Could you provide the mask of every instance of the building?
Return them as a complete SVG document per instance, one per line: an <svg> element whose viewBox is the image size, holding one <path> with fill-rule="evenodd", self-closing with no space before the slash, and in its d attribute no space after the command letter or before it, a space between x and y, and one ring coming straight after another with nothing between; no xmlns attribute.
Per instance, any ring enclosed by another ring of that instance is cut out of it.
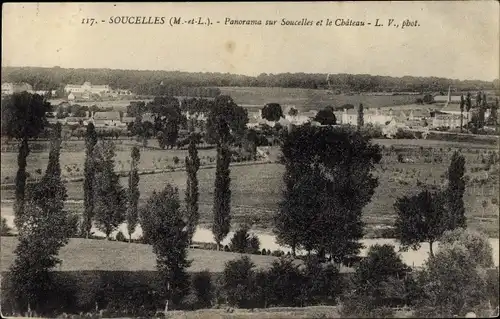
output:
<svg viewBox="0 0 500 319"><path fill-rule="evenodd" d="M389 111L389 114L384 114L378 109L372 110L374 109L364 109L363 116L363 120L364 124L369 124L378 125L382 126L389 122L393 119L392 111ZM346 124L353 125L357 126L358 114L358 109L344 109L340 120L341 124Z"/></svg>
<svg viewBox="0 0 500 319"><path fill-rule="evenodd" d="M436 127L435 128L439 127L456 128L460 128L461 122L460 118L460 114L451 114L439 112L436 112L432 120L432 127ZM462 123L465 125L467 123L466 120L465 115Z"/></svg>
<svg viewBox="0 0 500 319"><path fill-rule="evenodd" d="M121 120L121 122L125 124L126 125L131 124L129 123L134 123L135 121L135 117L123 116Z"/></svg>
<svg viewBox="0 0 500 319"><path fill-rule="evenodd" d="M111 92L109 94L110 96L115 97L125 96L129 96L133 95L133 94L131 90L121 89L117 89L115 90L111 90Z"/></svg>
<svg viewBox="0 0 500 319"><path fill-rule="evenodd" d="M126 126L126 124L121 121L120 113L118 112L95 112L93 115L92 120L93 124L97 127L106 127L104 126L121 127Z"/></svg>
<svg viewBox="0 0 500 319"><path fill-rule="evenodd" d="M25 91L29 93L34 93L33 89L31 85L27 83L2 83L1 88L1 94L2 96L7 95L11 95L15 93L23 92Z"/></svg>
<svg viewBox="0 0 500 319"><path fill-rule="evenodd" d="M65 120L65 124L68 125L82 125L86 126L88 123L89 119L85 117L66 117Z"/></svg>
<svg viewBox="0 0 500 319"><path fill-rule="evenodd" d="M460 128L461 122L464 126L470 121L471 117L471 112L463 111L460 110L460 106L461 96L451 96L451 86L448 91L448 95L444 101L444 107L440 110L433 113L432 123L432 127Z"/></svg>
<svg viewBox="0 0 500 319"><path fill-rule="evenodd" d="M108 94L112 91L109 85L93 85L89 82L84 82L84 85L67 84L64 89L64 90L67 94L72 93L82 93L87 92L90 94L98 94L96 95Z"/></svg>

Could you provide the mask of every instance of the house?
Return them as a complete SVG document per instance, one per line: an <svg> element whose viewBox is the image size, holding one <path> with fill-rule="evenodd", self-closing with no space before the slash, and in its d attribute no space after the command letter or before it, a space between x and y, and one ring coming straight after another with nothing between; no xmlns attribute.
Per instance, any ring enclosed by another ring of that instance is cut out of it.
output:
<svg viewBox="0 0 500 319"><path fill-rule="evenodd" d="M153 114L151 113L145 113L143 114L142 115L142 122L149 122L153 124L155 123L155 119Z"/></svg>
<svg viewBox="0 0 500 319"><path fill-rule="evenodd" d="M68 117L66 118L65 119L65 124L68 125L82 125L86 126L88 123L89 119L85 117Z"/></svg>
<svg viewBox="0 0 500 319"><path fill-rule="evenodd" d="M295 125L303 125L303 124L311 122L314 117L310 117L310 115L298 114L294 116L293 116L286 114L285 117L286 120L290 122L290 124Z"/></svg>
<svg viewBox="0 0 500 319"><path fill-rule="evenodd" d="M69 94L70 93L81 93L88 92L89 96L91 95L89 94L95 94L99 95L111 92L111 88L107 85L93 85L89 82L84 82L84 84L82 85L67 84L64 89L65 92Z"/></svg>
<svg viewBox="0 0 500 319"><path fill-rule="evenodd" d="M34 93L33 89L31 85L27 83L2 83L1 88L1 94L2 96L7 95L11 95L15 93L23 92L25 91L29 93Z"/></svg>
<svg viewBox="0 0 500 319"><path fill-rule="evenodd" d="M378 125L382 126L391 121L393 116L390 110L388 114L381 114L381 111L378 109L372 110L374 109L364 109L363 114L363 118L364 124L369 124ZM341 124L357 125L358 115L358 109L344 109L341 118Z"/></svg>
<svg viewBox="0 0 500 319"><path fill-rule="evenodd" d="M122 127L127 125L123 123L122 124L120 114L119 112L115 112L111 111L113 112L95 112L93 115L92 120L93 124L97 127L111 126L114 127Z"/></svg>
<svg viewBox="0 0 500 319"><path fill-rule="evenodd" d="M452 114L439 112L435 112L431 122L432 127L441 127L456 128L460 128L461 122L460 117L462 116L459 114ZM463 118L463 122L464 126L467 122L466 121L465 115Z"/></svg>
<svg viewBox="0 0 500 319"><path fill-rule="evenodd" d="M396 137L395 136L398 130L401 126L396 120L395 118L394 118L387 122L386 122L384 126L382 126L382 133L385 137L390 138Z"/></svg>
<svg viewBox="0 0 500 319"><path fill-rule="evenodd" d="M135 117L123 116L121 120L121 122L125 124L126 125L128 125L130 123L134 123L135 121Z"/></svg>
<svg viewBox="0 0 500 319"><path fill-rule="evenodd" d="M86 91L82 92L71 92L68 96L68 100L72 101L77 100L90 100L92 95L93 94L89 91Z"/></svg>
<svg viewBox="0 0 500 319"><path fill-rule="evenodd" d="M186 118L189 120L203 121L207 121L208 117L203 112L199 113L200 112L191 113L188 111L186 111L185 114Z"/></svg>
<svg viewBox="0 0 500 319"><path fill-rule="evenodd" d="M249 120L246 126L248 128L255 128L259 126L260 125L257 118L253 117L249 117Z"/></svg>
<svg viewBox="0 0 500 319"><path fill-rule="evenodd" d="M113 97L125 96L129 96L133 95L132 91L124 89L117 89L115 90L110 90L112 91L108 94Z"/></svg>

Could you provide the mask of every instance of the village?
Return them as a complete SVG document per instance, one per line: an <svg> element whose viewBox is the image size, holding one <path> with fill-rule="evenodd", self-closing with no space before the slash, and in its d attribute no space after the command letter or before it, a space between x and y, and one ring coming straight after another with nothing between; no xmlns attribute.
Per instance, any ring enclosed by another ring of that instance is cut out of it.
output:
<svg viewBox="0 0 500 319"><path fill-rule="evenodd" d="M427 93L420 96L428 96L426 104L422 98L415 98L416 103L410 104L371 108L368 104L364 106L364 123L380 129L384 137L393 138L399 129L423 133L424 138L429 131L444 131L460 133L467 127L477 109L470 111L459 108L464 95L471 94L471 104L476 104L476 95L483 92L457 92L450 87L446 95L438 93L432 95ZM64 86L65 97L49 100L55 107L54 111L48 113L47 117L50 123L60 123L66 126L80 126L85 127L92 122L97 128L107 128L124 129L135 121L135 117L124 112L124 104L115 103L122 100L137 102L136 95L129 90L121 89L113 89L108 85L93 85L88 81L81 85L69 84ZM247 127L259 130L263 125L273 127L278 123L282 126L309 124L320 125L315 119L319 109L299 111L295 105L283 104L283 116L277 121L270 121L262 117L261 109L265 105L250 105L240 104L249 111L249 120ZM347 104L342 107L338 107L333 111L338 125L357 125L359 106ZM34 91L29 83L2 83L2 96L24 91L42 95L48 95L49 91ZM495 125L489 120L491 108L486 108L484 115L486 121L484 127L485 131L495 132ZM87 111L74 113L63 111L72 105L83 106ZM188 110L184 115L190 119L195 117L199 121L206 121L206 114L190 114ZM492 91L484 95L487 104L493 105L496 98ZM154 122L153 115L149 113L144 113L142 122ZM188 97L177 97L180 105ZM51 91L50 96L56 95L56 91ZM100 100L99 105L93 103ZM409 94L408 91L401 94ZM370 95L382 93L371 93Z"/></svg>

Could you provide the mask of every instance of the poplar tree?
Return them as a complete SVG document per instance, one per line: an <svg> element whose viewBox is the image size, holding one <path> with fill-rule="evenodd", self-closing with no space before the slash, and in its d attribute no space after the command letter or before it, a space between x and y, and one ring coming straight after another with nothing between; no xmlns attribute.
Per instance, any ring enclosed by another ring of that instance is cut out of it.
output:
<svg viewBox="0 0 500 319"><path fill-rule="evenodd" d="M134 146L131 152L131 166L129 174L128 187L128 203L126 219L127 221L127 228L129 236L129 242L131 242L131 237L135 230L138 220L138 203L140 195L139 186L139 182L138 165L140 158L140 152L138 147Z"/></svg>
<svg viewBox="0 0 500 319"><path fill-rule="evenodd" d="M198 202L199 198L199 189L197 176L197 172L200 166L200 161L198 154L196 143L197 143L197 136L193 133L190 137L188 149L188 155L185 159L187 176L187 184L185 197L188 226L188 231L189 239L191 242L199 220L199 206Z"/></svg>
<svg viewBox="0 0 500 319"><path fill-rule="evenodd" d="M230 182L230 171L229 167L230 161L230 151L227 145L223 144L217 144L217 158L215 182L214 201L213 209L214 215L214 219L212 229L215 241L217 245L217 250L220 250L220 244L230 231L230 224L231 220L230 211L230 201L231 197Z"/></svg>
<svg viewBox="0 0 500 319"><path fill-rule="evenodd" d="M452 230L458 227L466 228L466 220L463 196L465 191L465 181L464 177L465 169L465 158L457 150L452 156L450 165L448 169L448 186L446 191L447 195L448 225L447 229Z"/></svg>
<svg viewBox="0 0 500 319"><path fill-rule="evenodd" d="M125 191L121 185L119 180L119 176L114 172L114 160L115 154L113 142L102 140L94 150L95 172L95 177L93 187L93 198L95 202L94 206L96 223L98 228L105 233L107 239L109 240L111 233L125 220L126 202L126 195Z"/></svg>
<svg viewBox="0 0 500 319"><path fill-rule="evenodd" d="M461 133L463 130L463 115L465 104L465 102L463 94L461 95L460 106L460 113L461 111L460 118L460 127Z"/></svg>
<svg viewBox="0 0 500 319"><path fill-rule="evenodd" d="M19 140L19 150L17 160L18 169L16 174L15 183L15 198L14 209L17 220L23 213L25 198L26 181L27 177L26 169L27 165L27 158L30 152L28 141L29 139L37 136L44 131L46 123L45 113L51 109L50 103L46 102L43 97L37 94L31 94L27 92L21 92L2 98L1 123L1 136Z"/></svg>
<svg viewBox="0 0 500 319"><path fill-rule="evenodd" d="M171 305L178 306L186 294L189 293L190 283L189 276L187 270L191 263L187 258L189 241L188 234L186 230L187 225L180 210L180 203L177 189L168 184L161 192L154 192L148 200L140 215L144 234L148 241L153 246L153 251L156 255L157 266L158 272L161 278L161 283L166 301L165 304L165 312L168 311Z"/></svg>
<svg viewBox="0 0 500 319"><path fill-rule="evenodd" d="M49 162L44 175L40 182L36 184L28 190L24 212L17 220L18 236L18 244L15 250L16 258L10 270L13 282L14 300L19 311L32 310L39 314L44 314L44 307L47 303L48 293L53 286L52 269L61 262L57 257L60 248L67 244L69 237L73 231L68 214L64 209L64 201L67 195L65 186L61 179L61 172L59 158L61 139L61 127L59 123L55 128L49 155Z"/></svg>
<svg viewBox="0 0 500 319"><path fill-rule="evenodd" d="M86 157L84 167L84 182L83 186L84 190L84 209L82 226L81 233L88 239L91 231L94 214L94 208L93 187L95 175L95 171L93 157L93 152L98 140L94 125L90 122L87 127L86 135L85 139L86 149Z"/></svg>
<svg viewBox="0 0 500 319"><path fill-rule="evenodd" d="M364 108L362 103L360 103L358 110L357 125L359 130L360 129L363 127L364 123Z"/></svg>

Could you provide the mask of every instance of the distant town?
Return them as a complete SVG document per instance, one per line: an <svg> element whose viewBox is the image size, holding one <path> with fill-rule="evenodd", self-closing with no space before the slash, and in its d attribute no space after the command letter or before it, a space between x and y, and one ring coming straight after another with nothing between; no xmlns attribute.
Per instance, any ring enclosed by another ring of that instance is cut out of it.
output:
<svg viewBox="0 0 500 319"><path fill-rule="evenodd" d="M394 136L398 129L425 132L430 130L445 131L458 131L471 126L471 120L478 117L484 117L484 122L481 128L486 134L495 132L494 120L491 116L491 109L499 101L493 90L483 91L460 91L449 85L447 92L352 92L344 93L331 87L324 89L330 94L351 96L355 95L366 96L415 96L414 100L402 105L380 105L372 108L368 103L364 108L364 123L378 127L382 130L383 136L390 138ZM52 90L34 90L32 85L28 83L2 83L2 96L24 91L45 96L54 107L54 111L47 114L48 122L72 126L77 125L85 126L89 123L93 123L97 127L124 128L135 121L135 117L123 111L124 102L150 101L152 96L146 99L128 89L114 88L107 84L101 85L95 85L88 81L81 84L65 84L62 91ZM263 125L273 126L277 123L281 125L300 125L306 123L320 124L314 120L320 109L299 110L300 108L292 104L281 104L284 108L283 117L278 121L269 121L263 118L260 110L255 110L264 105L253 105L239 104L249 110L249 121L246 127L256 129ZM347 103L331 107L336 117L336 124L357 125L358 106ZM175 96L181 105L183 98L202 98L193 94L193 96ZM477 108L477 99L482 100L486 108ZM153 121L152 113L145 113L143 119L149 119ZM67 108L73 105L76 112L66 112ZM471 103L468 109L465 103ZM297 111L290 113L291 108Z"/></svg>

